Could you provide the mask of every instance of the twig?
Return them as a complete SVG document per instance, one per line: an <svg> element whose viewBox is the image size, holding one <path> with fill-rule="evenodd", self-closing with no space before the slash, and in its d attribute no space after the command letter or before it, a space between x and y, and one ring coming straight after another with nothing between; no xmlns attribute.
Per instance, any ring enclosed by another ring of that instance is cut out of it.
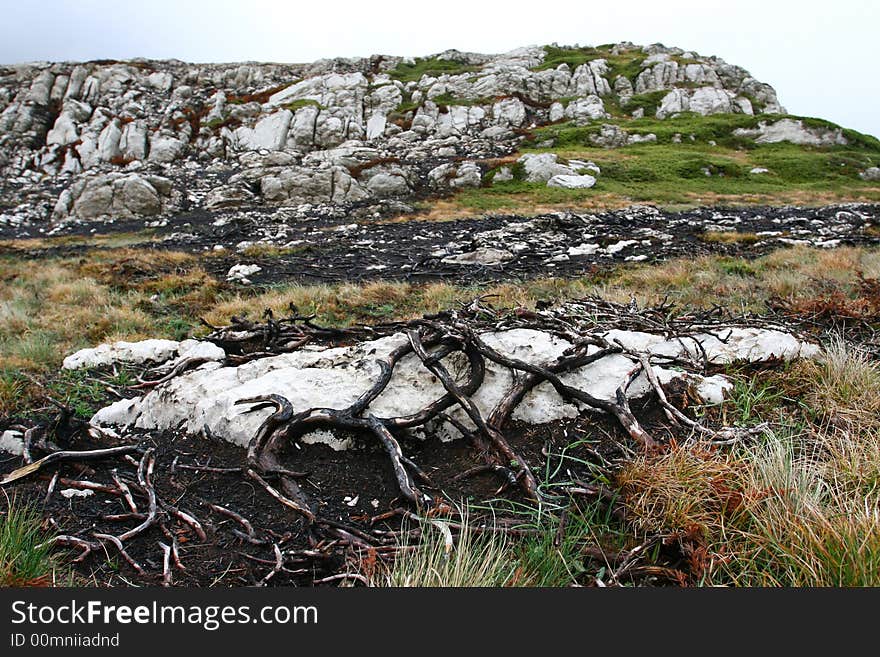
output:
<svg viewBox="0 0 880 657"><path fill-rule="evenodd" d="M54 463L67 460L73 460L77 461L98 459L135 452L141 448L137 445L127 445L118 447L81 451L60 451L54 452L34 462L17 469L8 474L0 481L0 485L5 485L34 473L44 466Z"/></svg>
<svg viewBox="0 0 880 657"><path fill-rule="evenodd" d="M166 543L159 542L158 544L162 550L163 554L163 587L169 587L172 583L172 572L170 566L171 549Z"/></svg>
<svg viewBox="0 0 880 657"><path fill-rule="evenodd" d="M276 543L273 543L273 549L275 556L275 564L273 568L256 586L264 586L282 569L283 563L283 557L280 549Z"/></svg>
<svg viewBox="0 0 880 657"><path fill-rule="evenodd" d="M360 582L366 586L369 586L369 582L365 576L353 573L343 573L341 574L332 575L321 579L314 580L312 584L324 584L336 581L345 580L355 580Z"/></svg>
<svg viewBox="0 0 880 657"><path fill-rule="evenodd" d="M150 448L144 454L139 465L138 472L138 481L141 487L146 491L148 498L148 507L147 516L140 525L120 535L119 540L124 541L143 532L155 523L157 514L157 502L155 490L151 482L152 473L155 463L154 449Z"/></svg>

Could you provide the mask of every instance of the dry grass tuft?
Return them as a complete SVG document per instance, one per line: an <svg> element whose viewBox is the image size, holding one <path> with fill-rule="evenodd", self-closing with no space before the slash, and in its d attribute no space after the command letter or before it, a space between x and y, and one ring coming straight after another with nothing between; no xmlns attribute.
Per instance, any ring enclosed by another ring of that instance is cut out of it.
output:
<svg viewBox="0 0 880 657"><path fill-rule="evenodd" d="M751 244L760 241L762 238L754 233L748 232L724 231L706 231L699 237L703 242L711 242L727 244L737 243L742 244Z"/></svg>
<svg viewBox="0 0 880 657"><path fill-rule="evenodd" d="M806 388L803 399L819 416L822 421L838 426L880 427L880 364L873 360L869 354L858 347L847 344L839 338L830 343L816 359L800 363L795 371L796 381Z"/></svg>
<svg viewBox="0 0 880 657"><path fill-rule="evenodd" d="M643 454L623 466L616 476L616 482L633 523L639 530L652 531L660 527L673 531L691 531L697 526L706 535L715 534L726 516L740 508L744 497L738 486L740 464L719 451L697 446L673 445L661 454Z"/></svg>
<svg viewBox="0 0 880 657"><path fill-rule="evenodd" d="M517 567L512 547L503 534L490 532L478 533L471 528L467 514L463 515L461 532L454 541L448 528L444 529L441 522L423 522L423 537L417 545L405 545L389 568L373 570L371 585L389 587L497 587L507 585L514 576Z"/></svg>

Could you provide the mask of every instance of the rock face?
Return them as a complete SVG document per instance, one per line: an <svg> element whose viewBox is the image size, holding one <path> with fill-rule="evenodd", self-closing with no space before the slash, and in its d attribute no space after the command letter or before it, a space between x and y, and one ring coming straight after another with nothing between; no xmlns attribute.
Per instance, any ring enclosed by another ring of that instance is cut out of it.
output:
<svg viewBox="0 0 880 657"><path fill-rule="evenodd" d="M487 160L515 153L526 129L560 120L578 126L607 121L615 107L635 116L644 109L625 109L640 94L666 93L656 113L659 118L688 111L704 114L723 112L783 112L772 88L724 61L657 45L641 47L625 43L593 50L584 64L549 66L545 47L531 46L496 56L449 51L419 61L387 56L325 60L307 64L190 64L177 61L149 61L24 64L0 68L0 192L14 222L73 221L161 216L181 208L298 205L347 207L481 185L490 167ZM652 139L650 135L631 135L610 125L594 138L599 146L618 147ZM579 175L564 164L534 160L527 178L545 183L555 176ZM761 139L792 138L795 132L780 123L754 134ZM622 73L608 61L628 57L628 67ZM411 73L418 65L426 71L419 78Z"/></svg>
<svg viewBox="0 0 880 657"><path fill-rule="evenodd" d="M93 177L85 177L78 180L61 194L53 212L55 218L62 218L74 215L83 219L95 219L103 217L124 218L154 216L171 207L171 185L170 180L156 176L142 176L138 174L126 174L114 172Z"/></svg>
<svg viewBox="0 0 880 657"><path fill-rule="evenodd" d="M70 370L107 366L115 364L132 365L142 365L146 363L160 364L175 359L180 360L196 357L219 361L225 359L225 352L215 345L195 340L185 340L181 342L162 339L151 339L137 342L127 342L123 341L80 350L66 357L63 361L63 368Z"/></svg>
<svg viewBox="0 0 880 657"><path fill-rule="evenodd" d="M741 128L734 131L735 136L754 138L756 143L778 143L783 141L801 145L824 146L847 145L848 143L840 128L816 127L806 127L802 120L782 119L774 122L761 121L756 129L745 129Z"/></svg>
<svg viewBox="0 0 880 657"><path fill-rule="evenodd" d="M661 119L684 112L693 112L704 116L712 114L731 113L739 113L752 115L754 111L750 101L746 98L728 90L711 87L702 87L694 90L684 89L675 89L664 96L659 107L656 112L656 117Z"/></svg>
<svg viewBox="0 0 880 657"><path fill-rule="evenodd" d="M402 333L346 347L312 348L253 361L237 367L228 366L218 359L168 381L139 398L121 400L95 413L92 424L163 430L181 428L190 433L208 433L245 446L271 410L242 414L236 400L268 394L280 394L288 399L296 412L316 407L344 409L370 388L382 371L377 361L408 341ZM814 356L819 348L778 330L732 327L677 340L648 333L613 329L603 335L610 343L618 343L629 352L607 355L562 376L564 383L603 399L613 399L638 361L632 352L657 357L707 358L709 363L720 364L741 360L757 362L778 358L787 360ZM413 414L444 395L445 389L412 353L399 361L387 386L369 407L378 418ZM552 363L573 345L558 336L532 329L520 328L482 333L481 340L500 353L538 366ZM513 413L515 419L535 425L578 415L583 409L562 399L550 384L544 382L528 393ZM472 397L484 415L495 406L513 383L514 372L491 361L487 366L483 384ZM704 377L654 365L654 371L661 383L683 378L708 403L717 403L731 384L721 376ZM643 374L626 391L631 397L641 397L651 389ZM437 430L453 438L458 434L451 426L437 426ZM454 369L454 355L444 361ZM470 422L463 413L457 419Z"/></svg>

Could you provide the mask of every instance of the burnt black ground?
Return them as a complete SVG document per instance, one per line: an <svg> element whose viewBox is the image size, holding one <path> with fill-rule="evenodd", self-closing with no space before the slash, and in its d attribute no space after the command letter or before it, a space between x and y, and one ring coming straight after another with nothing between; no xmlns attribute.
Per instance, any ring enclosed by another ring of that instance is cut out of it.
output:
<svg viewBox="0 0 880 657"><path fill-rule="evenodd" d="M529 217L501 214L447 221L430 221L357 218L338 213L305 213L286 208L208 213L201 211L174 216L150 229L141 246L205 254L204 267L222 280L231 266L243 263L263 268L247 278L256 285L288 282L301 284L372 280L445 281L463 284L551 276L578 276L621 261L652 262L673 258L717 254L757 256L791 244L826 247L880 243L880 205L849 204L816 208L782 207L719 208L708 207L669 213L650 206L636 206L623 210L594 213L560 212ZM125 221L109 224L72 224L52 234L56 236L135 233L144 230L144 222ZM455 264L447 259L487 248L511 251L502 263ZM34 250L32 256L73 255L90 248L88 244L59 243L56 248ZM15 229L0 227L0 249L2 240L40 235L34 228ZM737 232L743 238L729 241L706 239L706 232ZM595 245L594 253L582 253L584 245Z"/></svg>
<svg viewBox="0 0 880 657"><path fill-rule="evenodd" d="M326 557L296 555L305 550L322 550L330 541L239 473L196 472L179 466L196 465L235 468L245 464L245 450L218 439L173 433L141 435L143 447L155 447L157 458L154 480L158 496L201 519L209 538L201 542L185 524L170 518L166 523L178 540L185 571L174 570L174 586L245 586L257 584L272 568L275 542L289 559L287 567L296 573L281 572L271 580L272 586L309 586L317 579L347 570L347 561L364 557L329 546ZM309 474L299 483L320 516L369 533L400 529L400 517L372 524L369 518L404 505L386 453L370 436L353 434L355 448L338 453L323 445L304 445L301 449L291 448L283 465ZM67 487L59 483L47 500L45 495L52 475L111 485L113 468L127 481L135 480L135 466L120 457L111 460L77 464L63 463L7 489L16 501L27 501L42 511L47 526L61 533L87 538L95 531L118 534L137 525L137 521L107 521L104 516L129 511L120 498L98 492L90 496L66 499L59 492ZM595 459L590 449L613 455L616 439L625 440L616 425L607 417L590 415L537 427L512 425L508 439L543 482L548 468L555 471L564 448L578 441L588 441L565 452L569 457L553 481L590 480L591 470L575 461ZM502 481L490 472L454 481L455 476L482 462L468 440L446 442L402 438L402 450L429 475L434 485L424 488L433 495L460 504L483 504L496 497L515 503L524 501L517 487L495 496ZM147 572L140 576L110 547L107 554L95 552L74 565L79 583L103 586L156 585L162 584L162 553L157 542L168 540L158 528L152 528L125 543L128 552ZM253 545L232 533L241 526L211 509L207 504L217 504L238 512L252 523L263 545ZM666 431L654 406L641 409L647 426L659 436ZM0 459L0 475L20 466L19 458ZM75 559L78 549L60 548L67 561ZM78 449L94 448L95 444L77 444ZM141 509L146 499L134 493Z"/></svg>

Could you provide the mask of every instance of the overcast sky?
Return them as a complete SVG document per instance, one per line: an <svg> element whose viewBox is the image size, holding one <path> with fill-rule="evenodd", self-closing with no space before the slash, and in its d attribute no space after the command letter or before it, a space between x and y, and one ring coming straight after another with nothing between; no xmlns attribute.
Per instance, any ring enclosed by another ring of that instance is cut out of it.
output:
<svg viewBox="0 0 880 657"><path fill-rule="evenodd" d="M591 45L628 40L640 44L657 42L723 58L750 71L754 77L773 85L790 113L824 118L880 137L880 82L877 71L877 33L880 28L880 3L875 0L676 0L534 1L442 0L438 2L385 0L287 2L212 0L151 0L135 4L117 0L80 0L74 1L0 0L0 63L42 60L83 60L101 58L171 58L199 62L265 61L306 62L325 57L381 54L422 56L451 48L480 52L502 52L524 45L549 43Z"/></svg>

